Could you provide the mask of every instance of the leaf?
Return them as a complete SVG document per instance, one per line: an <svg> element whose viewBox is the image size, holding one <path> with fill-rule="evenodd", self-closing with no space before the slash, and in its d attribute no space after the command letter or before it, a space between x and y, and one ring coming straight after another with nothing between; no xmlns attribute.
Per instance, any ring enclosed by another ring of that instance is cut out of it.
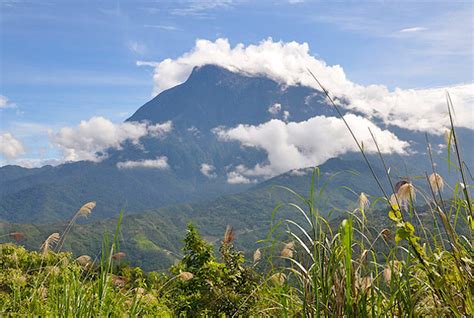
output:
<svg viewBox="0 0 474 318"><path fill-rule="evenodd" d="M401 215L400 211L396 210L391 210L390 212L389 210L388 216L390 219L396 222L400 222L401 220Z"/></svg>

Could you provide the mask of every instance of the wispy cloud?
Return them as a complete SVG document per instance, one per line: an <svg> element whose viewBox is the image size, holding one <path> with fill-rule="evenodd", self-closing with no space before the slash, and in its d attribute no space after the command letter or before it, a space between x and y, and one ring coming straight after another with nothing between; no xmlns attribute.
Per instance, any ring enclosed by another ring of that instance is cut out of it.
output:
<svg viewBox="0 0 474 318"><path fill-rule="evenodd" d="M132 53L140 55L146 53L147 49L146 45L137 41L131 41L129 42L128 42L127 46Z"/></svg>
<svg viewBox="0 0 474 318"><path fill-rule="evenodd" d="M0 110L8 108L16 108L16 104L9 100L6 96L2 95L0 95Z"/></svg>
<svg viewBox="0 0 474 318"><path fill-rule="evenodd" d="M232 0L193 0L189 1L178 2L176 7L171 10L171 14L175 15L186 16L206 16L209 11L217 9L227 8L231 8L234 1Z"/></svg>
<svg viewBox="0 0 474 318"><path fill-rule="evenodd" d="M137 161L130 161L118 162L116 166L120 169L134 169L138 168L155 169L166 169L170 168L167 161L169 159L165 156L161 156L154 159L149 159Z"/></svg>
<svg viewBox="0 0 474 318"><path fill-rule="evenodd" d="M398 31L398 32L403 33L412 33L424 31L428 30L427 28L423 27L412 27L408 28L405 28Z"/></svg>
<svg viewBox="0 0 474 318"><path fill-rule="evenodd" d="M171 25L144 25L145 28L151 28L158 29L166 31L178 31L183 30L175 26Z"/></svg>

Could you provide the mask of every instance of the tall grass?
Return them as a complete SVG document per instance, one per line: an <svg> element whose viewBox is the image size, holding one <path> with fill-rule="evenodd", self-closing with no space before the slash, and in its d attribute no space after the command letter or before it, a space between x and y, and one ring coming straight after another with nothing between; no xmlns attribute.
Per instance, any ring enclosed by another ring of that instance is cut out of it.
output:
<svg viewBox="0 0 474 318"><path fill-rule="evenodd" d="M450 125L448 148L448 163L458 173L460 181L450 188L451 194L443 193L444 180L436 171L429 144L428 148L432 169L431 175L426 174L426 185L416 184L408 179L395 184L379 148L376 138L371 134L386 174L390 192L383 187L360 143L349 125L345 122L368 166L381 193L386 204L387 228L373 228L367 220L365 208L361 203L357 209L345 212L344 218L336 229L321 215L315 193L322 190L316 188L319 172L317 168L313 172L311 189L308 198L287 189L294 197L296 201L287 205L294 211L294 216L277 221L278 206L274 213L274 219L266 242L271 243L268 252L273 274L285 275L286 279L276 294L274 286L270 283L263 287L275 305L269 313L266 305L261 310L261 314L287 316L291 313L307 317L409 317L417 316L454 317L474 316L474 305L473 296L474 282L473 233L474 229L473 212L465 164L462 159L452 116L452 102L447 94ZM274 253L280 239L295 242L295 253ZM342 113L327 91L313 75L325 94L343 120ZM415 202L416 193L426 202L423 210L418 209ZM467 229L467 236L459 232L459 228ZM393 228L394 235L388 236L389 228ZM449 160L452 154L456 161ZM429 189L427 193L422 189ZM443 195L450 200L443 199Z"/></svg>

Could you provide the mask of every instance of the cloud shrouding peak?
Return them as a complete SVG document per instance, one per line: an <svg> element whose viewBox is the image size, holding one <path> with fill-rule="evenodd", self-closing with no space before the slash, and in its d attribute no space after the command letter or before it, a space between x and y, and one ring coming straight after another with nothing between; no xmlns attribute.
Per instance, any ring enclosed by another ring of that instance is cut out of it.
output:
<svg viewBox="0 0 474 318"><path fill-rule="evenodd" d="M171 130L172 126L171 122L167 122L160 124L150 125L140 122L114 123L103 117L93 117L86 121L81 121L80 124L74 127L63 127L56 133L51 133L50 138L52 143L60 148L63 152L65 161L73 161L86 160L98 162L102 160L107 156L103 152L109 148L120 149L124 142L128 141L138 146L141 138L148 135L154 137L161 137Z"/></svg>
<svg viewBox="0 0 474 318"><path fill-rule="evenodd" d="M0 135L0 155L9 160L13 159L25 153L25 150L23 145L21 141L15 138L12 134L8 133L5 133Z"/></svg>
<svg viewBox="0 0 474 318"><path fill-rule="evenodd" d="M136 161L132 161L118 162L116 166L120 169L131 169L138 168L159 169L166 169L170 168L167 161L169 159L165 156L160 156L155 159L151 159Z"/></svg>
<svg viewBox="0 0 474 318"><path fill-rule="evenodd" d="M275 42L271 38L263 41L256 45L250 45L238 44L233 48L227 39L220 38L213 42L206 40L197 40L194 48L190 51L175 59L166 59L160 62L137 62L138 65L146 65L155 67L154 80L154 95L184 82L190 74L194 66L201 66L207 64L214 64L235 72L239 72L251 75L264 75L284 85L302 85L320 89L306 69L310 69L330 92L339 100L343 99L348 102L347 108L364 113L369 117L376 117L381 119L387 124L391 124L412 130L432 132L441 134L448 123L445 98L445 90L451 93L458 114L457 125L464 127L473 128L472 115L472 104L474 100L474 84L457 85L446 88L424 89L397 89L390 91L385 85L374 85L364 86L353 82L348 79L342 67L338 65L329 66L322 60L312 56L307 43L287 42Z"/></svg>
<svg viewBox="0 0 474 318"><path fill-rule="evenodd" d="M318 165L331 158L339 156L351 151L357 151L357 147L342 120L334 117L316 116L306 121L286 123L280 120L274 119L257 126L247 125L241 125L229 129L219 128L214 131L220 139L226 141L239 141L243 147L252 147L264 150L267 154L268 164L258 164L254 167L247 168L240 165L233 172L231 180L246 181L241 178L258 177L271 177L290 170ZM353 130L358 139L362 141L367 152L372 152L376 150L368 128L374 133L382 153L390 153L405 154L409 145L404 141L399 140L395 135L387 130L382 130L366 119L352 114L344 115L346 120Z"/></svg>

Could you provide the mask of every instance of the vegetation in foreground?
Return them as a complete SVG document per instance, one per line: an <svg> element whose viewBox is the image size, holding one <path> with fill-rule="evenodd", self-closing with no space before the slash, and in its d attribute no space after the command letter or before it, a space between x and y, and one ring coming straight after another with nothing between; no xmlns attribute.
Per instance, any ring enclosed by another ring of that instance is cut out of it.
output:
<svg viewBox="0 0 474 318"><path fill-rule="evenodd" d="M391 186L390 197L382 187L383 198L373 199L361 192L357 209L346 212L344 219L334 228L323 216L317 205L324 197L323 187L318 186L318 169L314 170L310 194L307 198L287 188L296 200L288 204L295 212L293 219L280 216L281 205L273 210L271 228L250 263L233 245L235 238L231 226L226 229L217 258L213 247L202 239L194 226L190 224L184 241L183 258L166 273L145 273L139 268L132 268L123 263L124 252L120 252L120 217L114 237L104 236L101 258L95 259L85 255L73 260L70 254L60 252L67 235L77 218L90 214L96 203L90 202L81 208L62 234L53 233L45 241L40 252L30 252L13 244L1 244L0 269L0 312L7 314L25 314L45 316L183 316L336 317L412 317L423 316L446 317L474 317L474 257L473 252L474 214L471 193L472 187L467 184L466 168L458 148L453 123L447 133L448 163L459 176L459 181L453 186L447 185L435 170L421 178L404 178L394 184L388 168L386 176ZM386 202L387 226L381 230L370 226L371 208L379 202ZM417 197L426 206L421 210L414 205ZM22 233L9 233L13 239L21 239ZM381 183L374 174L377 185Z"/></svg>

